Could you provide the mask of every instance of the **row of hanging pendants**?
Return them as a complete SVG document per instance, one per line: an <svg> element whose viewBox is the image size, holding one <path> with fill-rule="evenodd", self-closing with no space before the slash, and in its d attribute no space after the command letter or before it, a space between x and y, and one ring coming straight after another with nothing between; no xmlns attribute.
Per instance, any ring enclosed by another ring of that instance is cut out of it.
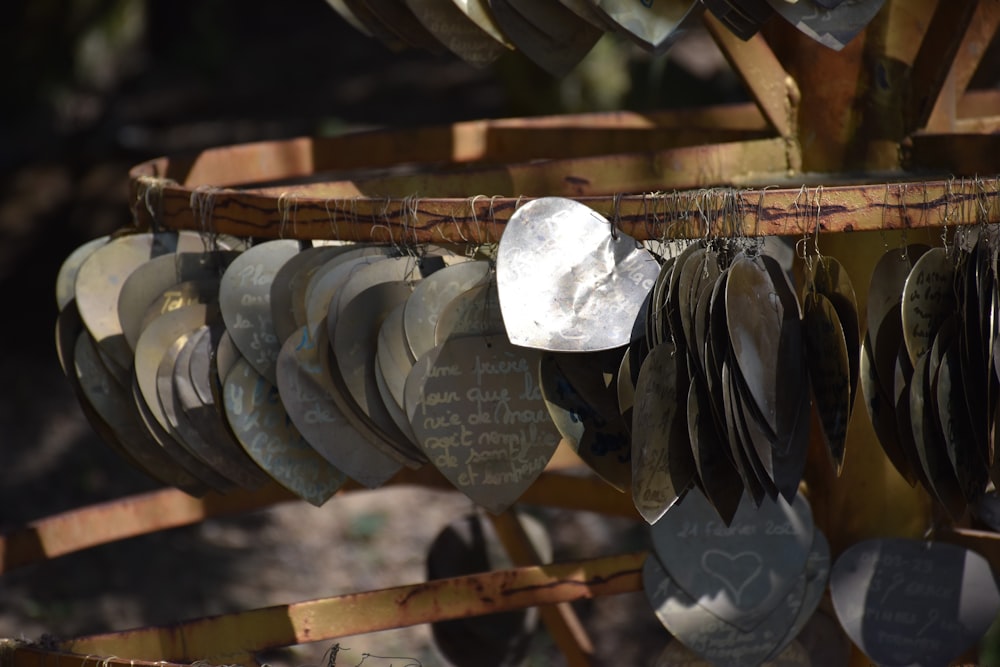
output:
<svg viewBox="0 0 1000 667"><path fill-rule="evenodd" d="M947 248L914 244L885 253L873 271L868 310L868 332L863 344L861 378L867 407L880 442L892 464L911 484L919 483L958 520L969 505L975 507L1000 476L995 453L995 425L1000 354L997 344L997 240L992 228L957 233L958 242Z"/></svg>
<svg viewBox="0 0 1000 667"><path fill-rule="evenodd" d="M890 250L875 269L864 346L852 284L835 259L812 259L799 297L782 267L753 241L694 242L673 258L656 256L581 203L544 197L521 206L509 222L494 261L427 247L416 254L372 244L301 248L295 241L272 241L245 248L231 239L208 252L196 233L127 235L86 244L67 260L60 275L59 353L97 428L127 457L159 480L194 493L259 484L270 476L319 505L348 477L374 488L403 468L431 463L474 501L496 512L510 505L542 471L562 437L606 482L631 494L643 517L653 523L689 489L697 487L728 521L745 490L755 502L794 495L802 475L814 411L833 465L842 466L847 425L860 381L877 433L890 459L907 479L922 482L956 516L985 491L993 464L994 409L997 398L994 246L987 237L951 248Z"/></svg>
<svg viewBox="0 0 1000 667"><path fill-rule="evenodd" d="M562 76L578 64L606 32L621 34L652 54L663 54L697 24L706 9L739 38L747 41L777 14L814 40L839 51L861 31L880 10L885 0L796 0L659 0L650 3L633 0L381 0L328 0L333 9L352 26L394 50L410 47L437 53L451 52L472 65L484 66L512 49L520 52L553 75Z"/></svg>

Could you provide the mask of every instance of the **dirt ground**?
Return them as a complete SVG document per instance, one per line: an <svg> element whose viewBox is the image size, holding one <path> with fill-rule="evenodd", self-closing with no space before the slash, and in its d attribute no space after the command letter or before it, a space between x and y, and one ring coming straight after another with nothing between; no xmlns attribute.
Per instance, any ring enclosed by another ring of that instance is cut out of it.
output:
<svg viewBox="0 0 1000 667"><path fill-rule="evenodd" d="M152 483L122 462L90 430L58 368L53 344L54 282L60 263L76 245L127 223L126 173L129 166L149 157L207 146L385 124L412 125L525 113L553 82L522 66L477 71L449 57L392 53L350 29L319 0L312 0L285 11L260 3L206 2L146 2L146 36L87 85L67 86L51 104L4 110L0 130L0 289L6 295L0 350L0 530L37 518L155 488ZM443 526L472 508L459 494L399 488L340 497L319 509L297 502L234 518L216 520L107 545L12 572L0 578L0 636L38 640L45 635L64 637L157 624L423 580L426 547ZM640 593L576 605L605 665L648 665L667 639ZM636 550L645 547L645 532L635 524L579 513L538 511L553 535L556 560ZM343 639L338 665L360 663L364 654L416 657L425 666L442 664L425 626ZM329 642L274 651L259 658L274 665L320 665ZM550 640L539 633L528 664L560 664ZM512 91L508 78L518 71L543 83L543 88ZM45 32L26 28L19 40L46 40ZM7 64L10 77L41 63Z"/></svg>

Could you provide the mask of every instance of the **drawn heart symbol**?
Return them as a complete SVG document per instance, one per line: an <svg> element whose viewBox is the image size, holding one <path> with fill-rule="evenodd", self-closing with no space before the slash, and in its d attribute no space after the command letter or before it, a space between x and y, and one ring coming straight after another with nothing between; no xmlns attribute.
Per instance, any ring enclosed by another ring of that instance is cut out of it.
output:
<svg viewBox="0 0 1000 667"><path fill-rule="evenodd" d="M755 580L762 572L762 559L758 553L747 551L740 552L734 555L720 549L709 549L702 554L701 565L703 570L722 583L734 597L736 605L741 605L741 599L743 592L749 584Z"/></svg>
<svg viewBox="0 0 1000 667"><path fill-rule="evenodd" d="M745 632L754 628L785 599L806 567L814 532L811 510L803 497L799 496L790 504L780 497L777 501L765 500L758 509L746 493L730 524L723 522L714 508L698 489L691 489L682 501L671 507L651 529L654 551L673 581L692 598L715 616ZM744 554L758 554L755 561Z"/></svg>

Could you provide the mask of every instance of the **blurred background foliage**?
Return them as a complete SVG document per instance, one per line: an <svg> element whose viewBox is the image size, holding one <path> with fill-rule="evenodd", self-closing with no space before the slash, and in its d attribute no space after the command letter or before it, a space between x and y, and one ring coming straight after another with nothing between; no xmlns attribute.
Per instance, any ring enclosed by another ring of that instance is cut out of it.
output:
<svg viewBox="0 0 1000 667"><path fill-rule="evenodd" d="M695 105L746 97L719 53L703 32L690 36L667 57L653 58L614 34L604 38L567 78L555 79L515 53L484 70L475 70L453 57L411 52L391 53L378 43L352 31L322 0L299 0L283 3L180 0L8 0L7 19L0 28L0 88L7 103L0 108L0 168L53 148L52 141L101 130L114 148L151 150L149 129L194 120L285 121L293 133L383 123L447 122L463 118L619 109L645 109ZM173 135L171 143L193 147L239 139L218 127L219 137L211 137L211 128L203 126ZM443 80L433 81L420 72L429 66L448 72ZM246 133L258 139L274 135L277 127ZM427 98L427 87L440 94Z"/></svg>

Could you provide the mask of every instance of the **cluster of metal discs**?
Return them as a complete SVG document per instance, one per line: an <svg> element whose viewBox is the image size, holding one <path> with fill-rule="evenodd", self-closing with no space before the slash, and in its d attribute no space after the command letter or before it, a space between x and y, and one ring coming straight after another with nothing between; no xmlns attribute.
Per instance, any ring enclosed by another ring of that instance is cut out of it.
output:
<svg viewBox="0 0 1000 667"><path fill-rule="evenodd" d="M958 233L951 247L931 247L915 244L886 252L873 271L868 310L868 333L864 341L861 372L866 404L882 447L898 471L912 484L919 483L957 519L983 499L988 487L999 479L1000 463L996 455L996 417L1000 383L1000 349L997 345L997 308L1000 297L997 286L997 241L995 230L985 229Z"/></svg>
<svg viewBox="0 0 1000 667"><path fill-rule="evenodd" d="M838 469L842 462L856 370L847 349L859 339L857 308L851 283L833 258L814 259L801 306L787 273L776 259L750 245L721 241L691 244L678 257L665 261L633 335L629 364L634 383L633 433L633 493L636 505L647 521L656 522L685 491L697 485L727 522L733 517L745 491L758 506L765 497L794 499L805 467L814 405L820 417L822 436Z"/></svg>
<svg viewBox="0 0 1000 667"><path fill-rule="evenodd" d="M450 52L478 67L490 63L509 50L518 50L544 69L558 76L567 73L589 52L605 32L620 33L651 53L662 54L697 22L706 10L743 41L755 35L764 24L778 15L818 42L839 51L873 19L885 0L697 0L658 0L654 2L627 0L328 0L331 6L352 26L395 50L411 47L437 53Z"/></svg>
<svg viewBox="0 0 1000 667"><path fill-rule="evenodd" d="M403 468L430 464L476 503L496 513L512 505L544 469L562 439L607 483L631 494L640 513L653 524L690 489L698 487L727 522L732 519L745 489L754 502L794 497L802 474L814 404L834 462L840 464L856 378L857 314L850 282L832 259L815 261L802 309L783 268L751 242L694 243L667 260L621 233L588 207L570 199L542 198L523 204L510 220L492 259L441 247L406 248L371 243L306 246L281 239L244 247L234 240L215 239L210 249L195 232L136 234L87 243L67 259L60 274L58 341L63 366L99 431L127 458L158 480L194 494L257 486L271 478L305 500L320 506L349 478L369 488L379 487Z"/></svg>
<svg viewBox="0 0 1000 667"><path fill-rule="evenodd" d="M349 476L367 487L378 487L405 466L416 468L430 460L480 503L498 512L511 503L546 465L559 441L535 384L537 360L526 358L505 342L489 263L436 247L408 253L397 247L369 244L301 248L298 241L270 241L243 249L222 239L207 250L199 234L179 233L137 234L95 241L78 249L63 265L59 278L58 345L63 366L95 426L123 455L156 479L194 494L258 486L270 477L312 504L324 504Z"/></svg>

